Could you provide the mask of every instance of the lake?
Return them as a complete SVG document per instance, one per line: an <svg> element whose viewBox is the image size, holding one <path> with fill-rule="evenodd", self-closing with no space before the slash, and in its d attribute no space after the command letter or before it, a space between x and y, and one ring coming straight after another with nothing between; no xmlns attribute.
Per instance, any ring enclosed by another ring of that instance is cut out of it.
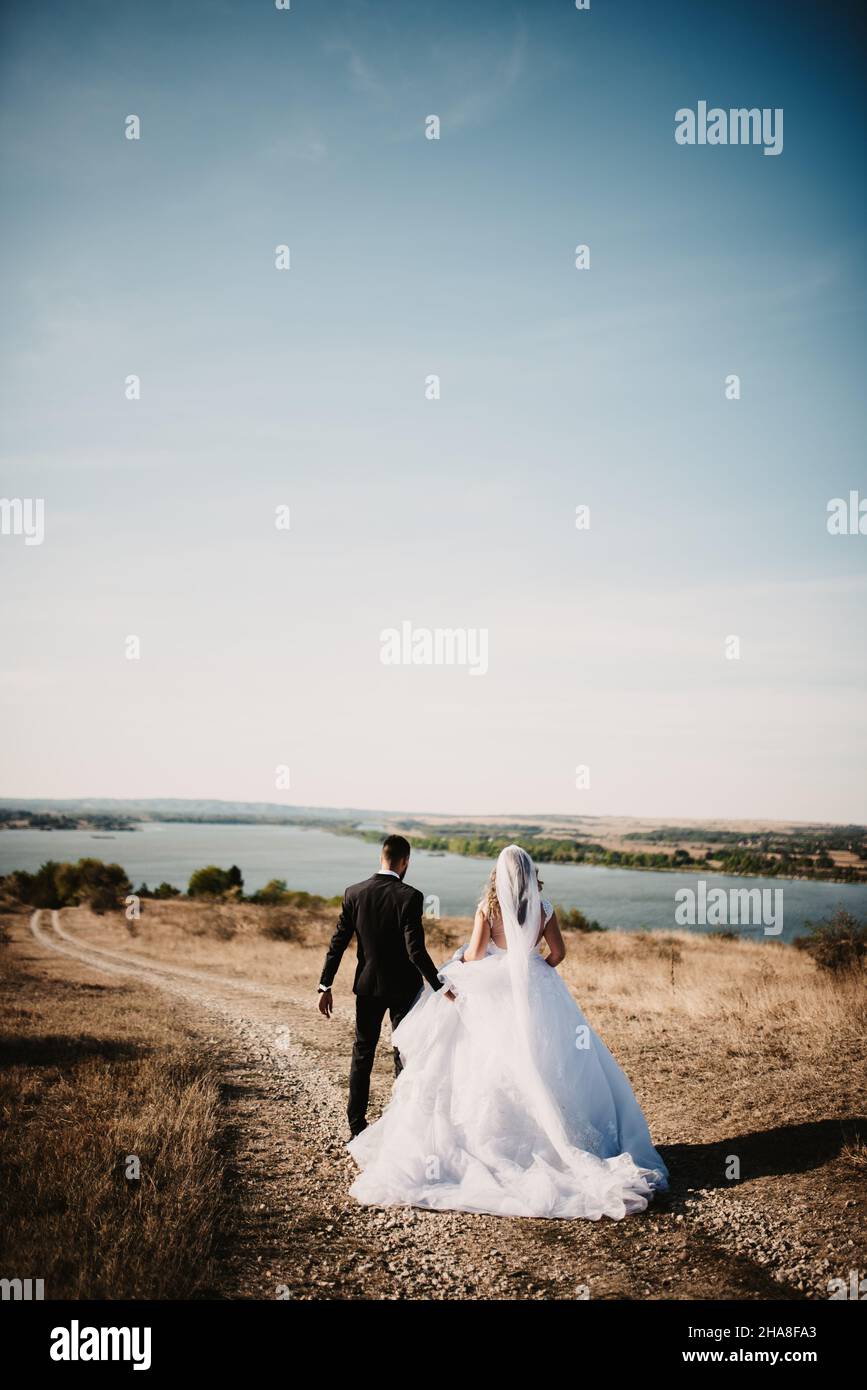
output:
<svg viewBox="0 0 867 1390"><path fill-rule="evenodd" d="M375 870L378 858L376 846L357 839L294 826L244 825L240 826L147 822L134 832L120 832L107 839L87 831L7 830L0 832L0 874L18 868L34 871L47 859L74 861L85 856L122 864L137 888L144 880L152 889L163 880L185 890L192 871L207 864L240 866L248 893L274 878L285 879L288 886L331 897ZM617 869L577 865L541 865L545 894L562 906L577 907L605 927L658 930L681 929L675 921L675 891L684 888L698 889L698 874ZM859 918L867 914L867 885L858 885L701 875L709 888L783 890L784 927L781 934L765 937L761 928L741 928L757 938L789 941L803 933L805 921L821 919L841 904ZM471 916L491 866L487 861L415 851L407 878L427 896L437 895L443 916Z"/></svg>

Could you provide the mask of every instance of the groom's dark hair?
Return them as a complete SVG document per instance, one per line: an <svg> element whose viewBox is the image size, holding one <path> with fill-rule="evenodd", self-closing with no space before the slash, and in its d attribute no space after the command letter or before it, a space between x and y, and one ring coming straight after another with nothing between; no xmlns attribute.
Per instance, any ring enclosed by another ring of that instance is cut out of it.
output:
<svg viewBox="0 0 867 1390"><path fill-rule="evenodd" d="M382 856L390 867L409 859L411 851L410 843L406 838L400 835L395 834L387 836L382 845Z"/></svg>

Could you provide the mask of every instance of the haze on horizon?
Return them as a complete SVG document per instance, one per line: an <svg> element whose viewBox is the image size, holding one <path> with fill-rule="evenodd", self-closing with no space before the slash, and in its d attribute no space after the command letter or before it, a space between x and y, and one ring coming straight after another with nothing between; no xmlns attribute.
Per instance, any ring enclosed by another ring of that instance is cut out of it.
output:
<svg viewBox="0 0 867 1390"><path fill-rule="evenodd" d="M855 34L799 8L762 4L575 7L558 3L295 7L69 5L5 6L0 120L7 205L2 232L2 496L45 498L45 543L0 535L2 797L191 797L465 815L564 814L864 823L867 537L828 535L827 501L867 487L864 463L865 103ZM754 148L683 148L674 142L674 111L703 100L785 109L785 150L773 159ZM415 627L487 630L489 669L382 665L380 633L409 620ZM575 244L591 245L591 270L575 271ZM274 247L291 246L291 270L274 270ZM141 141L123 138L128 113L141 116ZM423 138L429 112L443 122L438 143ZM730 372L742 376L741 400L724 399ZM141 400L124 399L127 375L141 376ZM425 378L440 375L441 400L425 400ZM291 507L291 530L274 527L277 507ZM592 526L576 531L575 507L587 504ZM740 637L740 660L725 659L725 640ZM126 659L128 636L140 638L141 659Z"/></svg>
<svg viewBox="0 0 867 1390"><path fill-rule="evenodd" d="M625 814L595 815L591 813L537 811L433 811L418 807L305 806L278 802L251 802L219 798L118 798L95 796L60 798L9 797L0 795L0 809L73 810L86 807L95 813L112 809L123 816L145 811L152 815L170 810L192 816L241 814L260 815L271 812L302 823L307 820L315 821L320 812L325 822L347 816L357 821L369 817L381 818L383 824L399 825L401 820L455 824L465 821L509 824L519 828L534 821L546 824L576 822L618 821L638 825L663 824L669 826L730 827L844 825L852 822L811 822L764 817L656 817Z"/></svg>

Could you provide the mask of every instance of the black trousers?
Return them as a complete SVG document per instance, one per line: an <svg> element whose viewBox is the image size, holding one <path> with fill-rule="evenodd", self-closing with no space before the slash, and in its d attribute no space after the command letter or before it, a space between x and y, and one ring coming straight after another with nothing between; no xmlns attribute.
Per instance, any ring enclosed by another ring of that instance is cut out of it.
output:
<svg viewBox="0 0 867 1390"><path fill-rule="evenodd" d="M372 1068L385 1014L389 1013L392 1029L396 1028L404 1016L408 1013L418 994L417 989L411 996L397 1000L375 996L356 995L356 1030L349 1077L349 1099L347 1112L351 1133L356 1133L365 1127ZM402 1066L397 1048L393 1052L395 1076L400 1074Z"/></svg>

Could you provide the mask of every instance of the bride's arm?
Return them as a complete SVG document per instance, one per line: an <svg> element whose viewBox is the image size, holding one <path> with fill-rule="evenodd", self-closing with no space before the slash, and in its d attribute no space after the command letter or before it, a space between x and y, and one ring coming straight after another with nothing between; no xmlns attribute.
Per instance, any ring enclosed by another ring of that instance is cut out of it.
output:
<svg viewBox="0 0 867 1390"><path fill-rule="evenodd" d="M481 959L485 956L490 938L490 929L487 919L480 907L475 914L472 934L469 945L464 952L463 958L464 962L470 962Z"/></svg>
<svg viewBox="0 0 867 1390"><path fill-rule="evenodd" d="M556 912L552 912L542 934L548 946L549 953L545 958L547 964L553 967L558 966L566 956L566 948L557 919Z"/></svg>

